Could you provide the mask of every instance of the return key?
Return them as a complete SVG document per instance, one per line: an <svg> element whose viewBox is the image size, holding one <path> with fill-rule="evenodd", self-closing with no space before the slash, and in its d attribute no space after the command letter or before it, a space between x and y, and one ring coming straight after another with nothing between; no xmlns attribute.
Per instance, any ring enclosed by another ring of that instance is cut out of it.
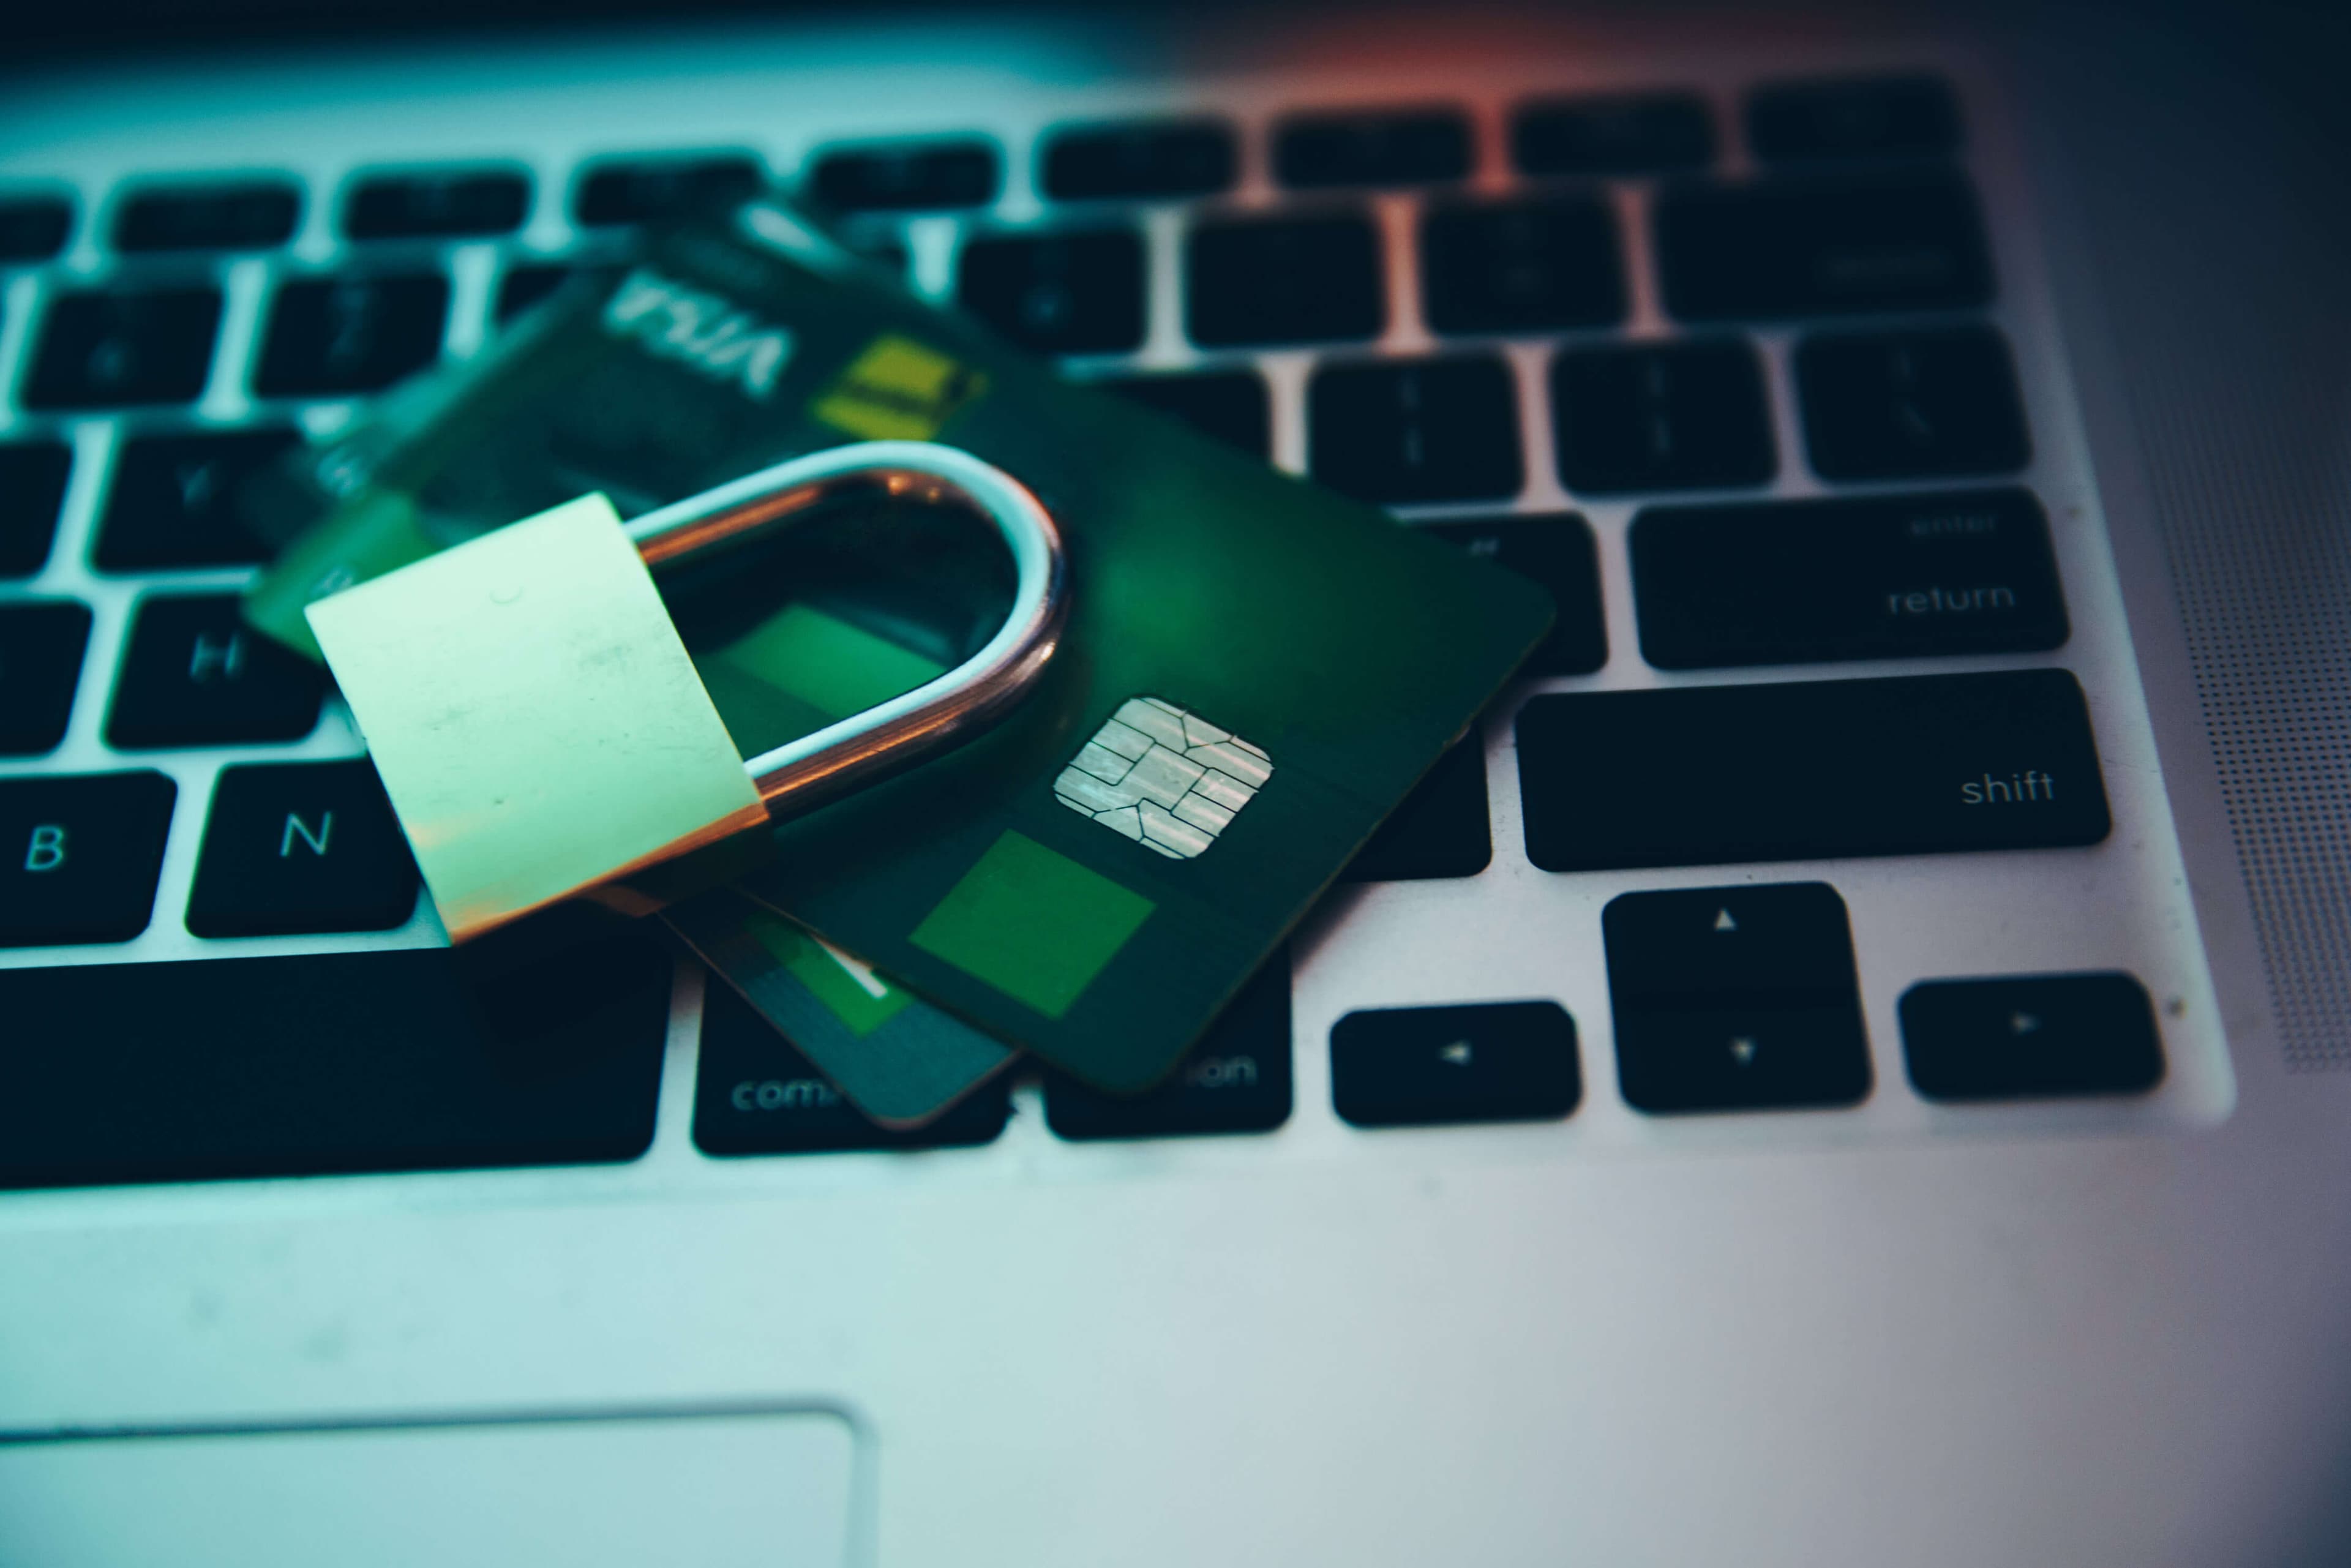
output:
<svg viewBox="0 0 2351 1568"><path fill-rule="evenodd" d="M2065 643L2070 628L2042 507L2024 489L2003 489L1802 502L1646 509L1635 519L1628 536L1642 653L1657 669L1683 669L2050 650Z"/></svg>

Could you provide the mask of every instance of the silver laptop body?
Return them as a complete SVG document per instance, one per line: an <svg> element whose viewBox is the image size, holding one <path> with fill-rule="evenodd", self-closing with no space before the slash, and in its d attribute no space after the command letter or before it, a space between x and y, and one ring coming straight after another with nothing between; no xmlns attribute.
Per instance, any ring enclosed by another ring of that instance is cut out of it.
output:
<svg viewBox="0 0 2351 1568"><path fill-rule="evenodd" d="M186 927L222 769L360 755L338 702L293 740L121 745L113 712L151 597L233 593L248 564L104 565L114 493L138 441L341 424L361 397L256 391L281 289L397 269L446 279L440 355L478 353L515 270L603 256L579 194L598 160L742 154L789 183L833 152L973 139L998 151L1000 185L968 205L865 212L852 232L904 253L914 288L952 304L967 244L1118 226L1143 236L1141 346L1070 356L1071 374L1259 377L1270 460L1312 473L1318 372L1466 356L1505 368L1523 461L1509 495L1399 505L1408 525L1579 515L1593 539L1605 663L1524 683L1484 721L1485 869L1343 886L1292 944L1288 1113L1270 1129L1091 1139L1057 1135L1037 1081L1017 1082L1001 1132L958 1147L716 1155L696 1141L703 979L679 967L642 1149L574 1162L452 1155L454 1166L150 1180L120 1152L0 1195L0 1563L2239 1563L2345 1561L2351 1436L2351 1041L2346 933L2344 309L2318 290L2343 254L2243 68L2204 67L2188 40L2129 37L2092 67L2093 26L1874 37L1823 26L1301 12L1267 19L852 19L78 60L16 80L0 119L0 193L62 199L71 225L55 256L0 264L0 443L61 443L70 468L39 562L0 584L0 609L78 602L90 626L62 740L0 761L0 783L153 769L175 787L149 925L127 940L0 947L0 998L17 971L403 951L441 940L428 903L381 932L202 937ZM1546 872L1529 857L1518 711L1541 695L2053 670L2079 681L2113 829L2097 845ZM2071 627L2053 649L1676 671L1645 660L1629 530L1654 508L2011 490L2042 508ZM1915 76L1946 82L1990 250L1988 305L1688 320L1669 308L1657 211L1681 186L1815 177L1759 150L1751 105L1776 84ZM1866 1049L1866 1087L1833 1107L1644 1108L1626 1093L1604 913L1620 895L1702 890L1720 904L1825 883L1845 911ZM2004 472L1824 479L1804 346L1814 338L1991 330L2011 353L2030 455ZM1568 482L1562 356L1729 340L1752 350L1769 421L1769 478L1601 493ZM1571 1018L1582 1092L1566 1116L1392 1127L1350 1122L1333 1027L1364 1013L1532 1000ZM1921 983L2092 974L2135 979L2161 1046L2152 1086L1953 1093L1917 1061ZM1597 326L1440 330L1422 221L1437 211L1595 196L1622 250L1625 308ZM1200 225L1345 209L1375 230L1384 325L1347 341L1203 346L1187 238ZM33 406L50 313L70 294L164 284L218 290L216 344L191 396L141 408ZM1670 91L1703 106L1712 154L1680 172L1530 173L1520 125L1531 106ZM1044 151L1067 127L1179 120L1229 126L1238 159L1229 187L1194 194L1065 198L1049 190ZM1467 174L1303 189L1276 151L1295 116L1437 108L1469 127ZM129 253L120 214L140 191L256 177L291 183L299 212L283 246ZM115 1080L68 1061L116 1044L0 1013L17 1084L110 1084L145 1117L202 1112L212 1064L142 1041ZM507 232L354 237L352 192L371 178L457 169L518 175L526 204ZM22 1114L105 1123L86 1102Z"/></svg>

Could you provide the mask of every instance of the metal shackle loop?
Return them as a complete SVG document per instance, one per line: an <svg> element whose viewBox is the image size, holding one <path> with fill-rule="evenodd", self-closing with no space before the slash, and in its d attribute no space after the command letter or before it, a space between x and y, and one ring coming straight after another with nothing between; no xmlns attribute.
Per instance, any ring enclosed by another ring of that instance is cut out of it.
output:
<svg viewBox="0 0 2351 1568"><path fill-rule="evenodd" d="M744 761L772 819L789 816L843 793L867 776L969 737L993 721L1037 684L1056 650L1069 591L1061 535L1034 493L1001 470L958 449L935 443L888 441L848 444L788 461L640 517L625 526L649 570L711 548L740 542L829 505L852 499L886 499L969 507L989 522L1012 555L1017 579L1010 609L997 633L964 664L896 697Z"/></svg>

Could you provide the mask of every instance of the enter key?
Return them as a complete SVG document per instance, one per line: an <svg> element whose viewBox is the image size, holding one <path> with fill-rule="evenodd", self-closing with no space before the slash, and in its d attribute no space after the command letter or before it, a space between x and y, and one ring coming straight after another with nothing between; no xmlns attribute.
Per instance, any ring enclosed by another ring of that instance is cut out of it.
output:
<svg viewBox="0 0 2351 1568"><path fill-rule="evenodd" d="M1628 536L1642 653L1652 667L1673 670L2051 650L2068 640L2069 625L2045 519L2039 503L2023 489L2005 489L1728 506L1649 508L1635 519Z"/></svg>

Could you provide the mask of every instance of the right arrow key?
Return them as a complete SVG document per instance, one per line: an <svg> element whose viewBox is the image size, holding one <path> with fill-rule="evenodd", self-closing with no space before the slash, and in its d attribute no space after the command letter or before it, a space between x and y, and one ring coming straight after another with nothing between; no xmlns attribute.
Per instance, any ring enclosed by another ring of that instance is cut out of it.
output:
<svg viewBox="0 0 2351 1568"><path fill-rule="evenodd" d="M2127 973L2108 972L1924 981L1906 991L1898 1006L1907 1071L1914 1086L1927 1098L1947 1102L2141 1093L2160 1082L2165 1067L2153 1006L2143 986Z"/></svg>

